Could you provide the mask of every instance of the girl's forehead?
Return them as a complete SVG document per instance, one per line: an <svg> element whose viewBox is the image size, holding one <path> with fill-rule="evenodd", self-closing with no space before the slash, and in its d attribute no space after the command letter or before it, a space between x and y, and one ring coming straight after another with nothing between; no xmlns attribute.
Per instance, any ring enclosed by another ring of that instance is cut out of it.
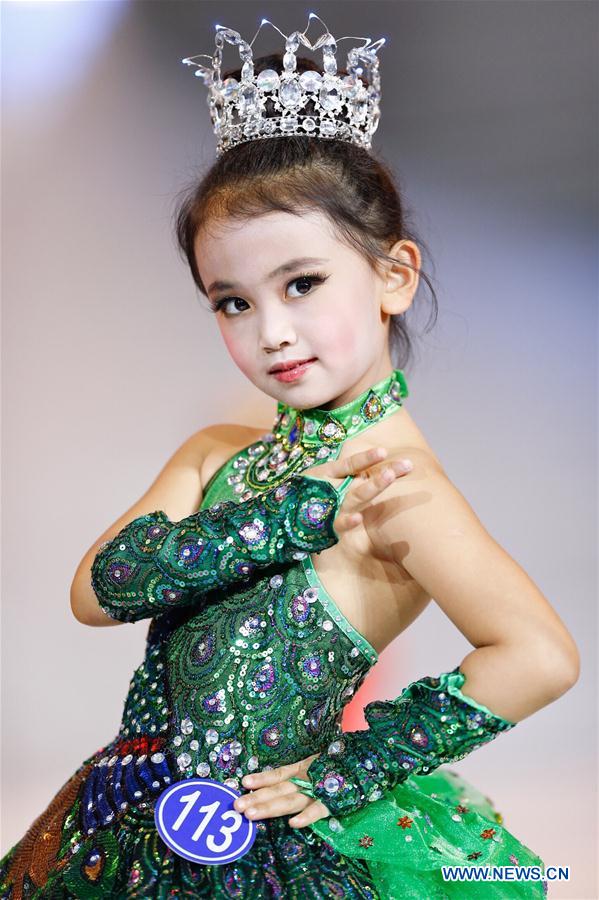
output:
<svg viewBox="0 0 599 900"><path fill-rule="evenodd" d="M295 214L282 211L271 211L251 217L240 219L233 217L226 217L211 220L198 230L196 237L196 246L201 245L205 248L208 243L219 244L224 242L235 243L253 241L265 243L273 241L284 245L289 240L310 242L321 246L323 239L331 244L339 242L329 219L322 213L316 210L307 210Z"/></svg>

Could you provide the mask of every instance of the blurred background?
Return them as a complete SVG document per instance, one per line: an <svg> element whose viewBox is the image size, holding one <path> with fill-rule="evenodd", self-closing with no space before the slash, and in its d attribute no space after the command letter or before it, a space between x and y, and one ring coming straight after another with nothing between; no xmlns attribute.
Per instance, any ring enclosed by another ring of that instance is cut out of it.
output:
<svg viewBox="0 0 599 900"><path fill-rule="evenodd" d="M284 31L303 30L310 10L324 18L332 33L381 37L382 116L373 147L399 177L418 232L432 252L423 265L434 278L441 308L437 326L420 340L415 364L407 369L409 411L490 533L523 566L556 609L578 642L582 658L581 679L570 692L455 768L495 801L507 827L549 864L571 866L571 882L550 885L549 897L596 898L599 894L592 847L596 845L596 495L597 137L597 4L592 2L435 2L173 2L3 2L2 7L2 286L3 311L2 854L15 843L79 764L116 735L131 674L142 658L147 621L124 628L88 628L76 622L69 608L69 588L76 566L98 536L145 491L168 457L193 431L216 421L271 426L277 405L247 382L229 359L216 325L175 247L172 217L176 195L215 159L204 85L180 59L214 50L214 24L228 25L250 40L264 16ZM409 680L453 668L472 648L434 603L388 648L345 714L345 728L362 727L362 706L375 697L396 697ZM255 56L281 49L282 39L267 26L254 46ZM225 47L224 67L237 62L235 47ZM428 314L428 292L422 283L421 308Z"/></svg>

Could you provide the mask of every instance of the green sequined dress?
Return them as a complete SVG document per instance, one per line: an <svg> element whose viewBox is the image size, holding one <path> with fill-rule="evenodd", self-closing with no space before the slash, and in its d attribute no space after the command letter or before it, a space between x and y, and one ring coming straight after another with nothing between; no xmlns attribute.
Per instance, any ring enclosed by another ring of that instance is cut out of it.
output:
<svg viewBox="0 0 599 900"><path fill-rule="evenodd" d="M544 885L538 882L482 883L445 882L441 876L441 865L542 865L541 860L504 828L492 802L452 771L444 768L425 776L412 776L367 807L338 819L323 819L305 828L292 828L286 815L257 822L257 839L244 857L225 865L198 865L181 858L165 845L154 826L154 801L169 781L201 775L238 787L245 773L282 765L322 751L341 734L341 713L379 657L368 641L352 627L318 578L310 553L298 552L291 561L258 567L242 582L211 591L201 605L168 609L150 619L144 658L132 676L117 737L85 760L17 844L0 861L1 898L168 898L377 898L543 897ZM234 455L217 471L205 489L201 509L216 509L225 501L243 502L285 482L307 468L337 457L344 442L399 410L408 391L403 372L398 369L343 407L300 411L279 402L272 431ZM341 497L351 481L348 477L338 492Z"/></svg>

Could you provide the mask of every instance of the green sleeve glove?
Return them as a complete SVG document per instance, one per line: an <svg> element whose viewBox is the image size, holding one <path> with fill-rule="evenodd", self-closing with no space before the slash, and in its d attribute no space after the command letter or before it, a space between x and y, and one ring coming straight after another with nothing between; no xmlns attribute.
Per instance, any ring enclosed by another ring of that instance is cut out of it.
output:
<svg viewBox="0 0 599 900"><path fill-rule="evenodd" d="M516 724L493 714L490 710L463 694L460 689L466 679L458 667L435 678L428 676L411 683L395 701L376 701L366 705L364 713L370 728L359 731L343 733L312 761L308 769L310 787L304 792L323 802L333 816L342 815L355 811L380 798L385 791L404 781L408 776L428 774L442 764L455 762Z"/></svg>
<svg viewBox="0 0 599 900"><path fill-rule="evenodd" d="M92 564L91 582L100 606L106 614L120 621L131 622L155 616L169 609L193 605L202 595L216 588L240 583L250 578L255 569L299 559L307 553L320 552L340 540L333 527L341 495L328 481L292 474L285 482L243 502L223 501L173 523L162 510L135 518L111 540L102 545Z"/></svg>

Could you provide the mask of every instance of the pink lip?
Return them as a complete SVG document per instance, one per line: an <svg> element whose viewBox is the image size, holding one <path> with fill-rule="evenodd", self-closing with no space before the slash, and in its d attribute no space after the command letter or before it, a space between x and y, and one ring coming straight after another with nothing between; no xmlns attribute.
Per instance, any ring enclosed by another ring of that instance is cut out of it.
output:
<svg viewBox="0 0 599 900"><path fill-rule="evenodd" d="M285 383L289 383L297 380L304 374L316 359L311 359L292 368L277 371L270 373L278 380Z"/></svg>

